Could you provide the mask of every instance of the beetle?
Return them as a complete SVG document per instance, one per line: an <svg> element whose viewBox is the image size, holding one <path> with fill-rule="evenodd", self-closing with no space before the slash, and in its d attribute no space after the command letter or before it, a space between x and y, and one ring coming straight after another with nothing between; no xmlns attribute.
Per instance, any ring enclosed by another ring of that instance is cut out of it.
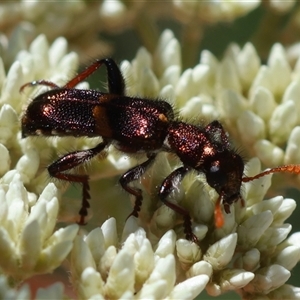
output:
<svg viewBox="0 0 300 300"><path fill-rule="evenodd" d="M174 170L163 181L158 190L158 195L162 202L183 217L184 223L184 231L187 239L197 242L197 237L193 234L191 217L188 211L168 199L171 192L187 173L194 170L205 175L207 183L219 194L215 209L215 227L222 227L224 222L221 205L226 213L230 213L230 206L239 199L243 200L240 192L242 183L251 181L271 173L280 172L300 173L300 165L290 165L273 168L251 177L244 177L244 163L242 158L234 149L229 142L228 135L219 121L215 120L203 127L186 123L175 118L174 110L168 102L160 99L152 99L137 97L130 97L125 95L125 81L117 64L110 58L97 60L84 70L61 87L52 82L45 80L34 81L25 84L21 87L21 91L28 86L44 85L51 89L39 95L28 105L21 122L23 138L36 135L50 136L101 137L102 141L92 149L71 152L63 156L48 166L48 171L51 176L59 179L82 184L82 200L79 224L85 224L85 218L88 212L90 195L89 190L89 176L70 173L68 171L81 164L91 159L110 145L127 154L144 153L147 159L142 163L132 168L122 175L119 181L123 189L135 197L135 204L131 215L137 217L141 207L143 198L141 190L131 185L132 182L138 180L154 162L157 154L163 151L175 154L179 157L182 166ZM106 66L108 82L108 92L103 92L91 89L76 89L76 85L84 80L102 65Z"/></svg>

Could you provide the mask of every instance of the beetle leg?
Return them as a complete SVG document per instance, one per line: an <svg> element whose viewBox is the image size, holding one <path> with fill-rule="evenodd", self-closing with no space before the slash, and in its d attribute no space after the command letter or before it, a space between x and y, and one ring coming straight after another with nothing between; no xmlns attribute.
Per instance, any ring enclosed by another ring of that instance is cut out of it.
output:
<svg viewBox="0 0 300 300"><path fill-rule="evenodd" d="M186 236L186 239L190 240L196 243L198 243L198 241L197 237L193 234L192 229L192 223L190 215L188 211L182 207L166 199L169 195L183 178L191 169L187 166L183 166L175 170L167 177L166 177L161 186L159 192L159 196L162 202L177 213L183 216L184 223L183 224L184 228L184 232Z"/></svg>
<svg viewBox="0 0 300 300"><path fill-rule="evenodd" d="M129 193L135 196L135 202L133 210L127 218L127 219L131 216L139 217L138 216L138 214L141 208L143 198L142 196L142 192L141 190L137 188L133 188L129 185L131 182L136 180L140 178L150 166L153 162L155 159L156 155L157 154L153 153L148 155L148 160L141 164L132 168L124 174L122 176L119 181L124 190L125 190Z"/></svg>
<svg viewBox="0 0 300 300"><path fill-rule="evenodd" d="M88 184L89 177L88 175L84 175L65 173L67 171L89 160L99 153L107 146L107 142L102 142L95 147L91 149L79 151L75 151L67 154L60 158L52 164L48 166L48 171L50 175L56 178L67 181L81 183L82 185L82 202L80 212L79 210L80 219L78 223L81 225L85 225L84 219L87 215L87 210L90 206L88 200L90 199L89 188L89 182Z"/></svg>

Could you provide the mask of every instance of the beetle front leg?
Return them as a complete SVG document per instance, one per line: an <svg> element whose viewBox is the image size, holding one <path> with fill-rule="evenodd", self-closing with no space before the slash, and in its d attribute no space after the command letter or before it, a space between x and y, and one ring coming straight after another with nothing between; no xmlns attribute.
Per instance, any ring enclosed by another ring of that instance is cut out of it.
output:
<svg viewBox="0 0 300 300"><path fill-rule="evenodd" d="M183 224L184 228L184 232L186 236L186 240L187 239L196 243L198 243L198 241L197 237L193 234L192 229L192 223L190 215L188 211L182 207L166 199L178 184L178 182L181 182L183 178L191 169L187 166L183 166L175 170L166 178L165 179L162 184L159 191L159 196L162 202L177 213L183 216L184 223Z"/></svg>
<svg viewBox="0 0 300 300"><path fill-rule="evenodd" d="M87 215L87 210L90 206L88 199L90 199L89 188L89 182L88 184L89 177L88 175L84 175L65 173L67 171L89 160L99 153L107 146L107 142L102 142L95 147L91 149L79 151L75 151L67 154L60 158L56 161L47 167L50 176L63 180L80 183L82 184L82 202L80 212L79 210L80 219L78 223L81 225L85 225L84 219Z"/></svg>

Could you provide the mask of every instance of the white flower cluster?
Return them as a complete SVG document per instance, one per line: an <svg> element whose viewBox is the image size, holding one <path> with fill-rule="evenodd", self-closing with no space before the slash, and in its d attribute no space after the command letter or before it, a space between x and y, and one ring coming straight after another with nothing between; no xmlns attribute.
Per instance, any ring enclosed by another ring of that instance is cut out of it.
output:
<svg viewBox="0 0 300 300"><path fill-rule="evenodd" d="M295 208L295 201L291 199L285 199L279 196L265 201L261 200L272 182L270 176L245 185L246 208L242 209L240 202L232 207L233 213L225 216L225 226L220 229L213 229L211 222L200 221L201 225L195 226L195 232L199 240L199 246L184 239L177 239L173 230L161 230L162 237L157 238L158 231L153 232L153 227L137 228L136 219L132 217L126 223L121 240L117 239L116 224L115 219L110 219L100 228L94 229L83 239L78 237L71 254L72 280L82 298L98 299L107 298L131 298L142 299L146 298L163 299L193 299L205 286L208 293L215 296L231 290L238 292L245 299L258 299L262 296L266 299L282 298L287 299L299 299L300 288L293 287L285 283L291 275L290 271L300 259L300 244L297 238L298 233L287 238L292 226L284 223ZM155 222L160 218L167 222L169 212L162 206L149 223ZM204 210L208 213L210 199L204 199L208 202L199 201L194 218L200 218L197 211ZM255 160L248 165L249 175L259 172L259 162ZM173 224L167 224L183 234ZM210 219L213 214L213 208L210 213ZM177 279L174 277L176 268ZM174 286L177 280L181 282ZM146 238L145 229L149 238Z"/></svg>
<svg viewBox="0 0 300 300"><path fill-rule="evenodd" d="M79 237L76 239L74 247L71 254L72 272L72 282L77 288L80 297L86 299L103 299L107 298L116 299L193 299L204 289L210 277L205 274L194 276L177 284L176 273L176 257L174 253L176 240L176 236L173 231L169 231L160 239L155 251L142 228L138 228L135 220L132 218L127 221L123 234L131 232L126 238L123 236L124 241L121 248L117 237L116 224L115 219L109 219L103 224L101 228L96 228L87 235L84 240ZM197 246L193 245L194 249L197 253Z"/></svg>
<svg viewBox="0 0 300 300"><path fill-rule="evenodd" d="M1 208L0 249L1 253L0 263L1 269L5 274L10 275L16 280L23 280L35 274L51 272L62 263L72 248L73 241L78 231L78 224L71 225L53 232L56 225L56 221L59 207L58 200L56 196L57 191L53 184L49 184L44 190L37 200L34 195L27 192L24 187L19 174L16 172L13 178L3 177L1 184Z"/></svg>
<svg viewBox="0 0 300 300"><path fill-rule="evenodd" d="M231 22L238 18L246 15L257 7L262 6L277 15L293 12L290 17L292 30L298 29L298 14L295 7L295 0L284 1L270 0L267 4L262 0L242 1L211 0L205 1L187 1L177 0L161 2L112 0L106 0L98 2L88 1L69 1L61 3L51 1L44 2L23 0L11 2L0 2L0 54L5 56L11 64L17 52L26 46L27 42L39 34L45 34L48 40L53 41L59 36L64 36L69 40L70 46L78 51L81 58L94 57L101 53L107 56L111 51L111 46L105 41L99 38L99 32L111 33L122 32L128 29L134 29L145 43L154 49L159 33L155 30L158 20L173 18L175 21L179 21L187 40L192 25L193 35L197 34L199 40L205 24L213 24L221 22ZM13 46L1 33L10 34L18 43L17 47Z"/></svg>
<svg viewBox="0 0 300 300"><path fill-rule="evenodd" d="M180 262L181 270L186 272L185 276L207 275L211 277L207 287L209 294L218 295L229 290L234 290L243 295L244 298L265 295L271 299L275 295L285 294L289 298L297 297L299 289L284 285L290 275L290 270L299 260L300 251L299 244L290 242L286 239L291 229L291 225L283 224L295 208L295 200L278 197L262 202L264 196L271 184L271 177L268 176L242 186L245 208L239 202L232 206L232 213L225 216L225 226L220 229L213 229L214 206L212 200L218 196L202 180L192 174L184 179L180 189L175 197L179 203L190 211L195 222L194 231L200 242L200 247L195 251L194 246L186 241L178 242L176 246L177 258ZM231 51L220 64L208 51L203 54L201 63L193 69L185 70L181 76L180 47L170 31L165 31L153 59L145 49L141 49L132 63L123 61L121 68L127 82L127 94L132 95L139 95L166 99L180 109L180 115L188 119L194 118L211 119L221 116L230 126L234 116L224 114L226 104L230 106L221 96L226 93L236 95L237 93L231 85L238 83L240 93L244 90L255 89L255 85L246 75L246 66L242 64L245 72L235 73L236 67L230 72L223 71L223 65L226 66L226 59L232 60ZM158 158L149 175L142 179L144 198L140 220L152 244L155 245L170 228L174 228L178 236L184 237L181 226L176 225L179 219L175 212L163 205L158 208L153 204L156 188L172 169L166 155L161 154ZM261 171L260 164L255 160L246 166L246 175L253 176ZM259 63L257 55L256 60L252 61L253 72L247 75L255 77L255 68L259 71ZM221 110L217 111L216 99L223 100ZM227 99L233 102L238 97L243 97L239 95L232 99L228 95ZM100 188L94 192L95 196L100 193ZM290 261L286 265L283 261ZM247 101L244 96L243 101ZM249 60L248 56L245 63Z"/></svg>
<svg viewBox="0 0 300 300"><path fill-rule="evenodd" d="M258 55L251 44L246 44L243 49L233 46L229 49L228 53L220 64L213 62L216 73L215 84L219 89L216 96L219 103L221 116L228 125L230 131L237 136L251 155L258 156L265 165L270 166L285 164L299 163L300 159L298 151L298 147L300 136L300 125L298 97L300 88L299 81L299 74L300 58L296 63L293 70L289 63L286 52L281 45L275 44L272 49L266 65L261 65ZM212 62L203 56L200 62L205 62L212 66Z"/></svg>
<svg viewBox="0 0 300 300"><path fill-rule="evenodd" d="M298 147L300 138L300 113L297 99L300 90L299 79L300 60L299 58L293 70L289 64L286 53L282 46L278 44L274 45L266 65L261 65L260 60L253 46L248 43L241 49L235 45L231 46L221 63L209 51L202 51L200 63L192 69L187 69L181 74L180 46L171 33L166 30L163 34L153 60L144 49L140 50L131 66L128 62L121 64L122 72L128 80L128 93L134 95L138 94L167 99L180 109L180 115L185 118L194 122L200 122L212 120L217 118L223 120L232 137L236 137L237 143L242 144L248 155L257 156L267 166L275 166L285 164L300 163ZM286 149L282 148L286 143ZM155 74L159 75L158 79Z"/></svg>
<svg viewBox="0 0 300 300"><path fill-rule="evenodd" d="M0 65L1 70L0 117L0 134L1 170L0 188L1 194L0 242L1 254L0 263L1 273L6 275L10 282L18 284L36 274L50 273L62 264L70 252L73 246L73 241L78 231L78 225L74 224L60 229L56 229L59 209L59 192L53 183L47 183L46 171L41 172L41 163L47 163L52 146L47 140L39 141L37 146L29 140L21 140L19 117L27 101L27 96L19 94L19 89L23 83L41 76L46 76L56 81L60 79L65 80L77 67L77 56L73 53L66 55L67 42L63 39L58 39L49 49L45 37L39 36L31 45L29 51L21 51L6 76L2 59ZM6 300L10 297L13 299L30 298L30 291L27 287L23 287L17 292L7 287L5 279L1 277L1 294ZM37 296L48 295L58 299L63 297L63 285L55 284L52 288L38 291Z"/></svg>
<svg viewBox="0 0 300 300"><path fill-rule="evenodd" d="M266 201L262 201L271 184L271 175L243 185L242 194L245 201L244 207L240 201L231 206L231 214L224 214L225 225L217 230L214 226L214 203L219 195L203 181L203 176L192 174L186 176L174 194L176 201L190 212L194 221L193 230L199 241L198 245L185 240L180 216L156 200L155 194L156 188L178 162L164 154L159 154L156 163L140 181L144 197L141 213L138 220L132 217L127 220L120 240L116 231L126 219L127 209L119 220L109 219L102 226L91 231L84 236L77 236L78 226L74 224L55 231L59 207L58 192L53 183L47 185L47 171L43 168L54 160L50 157L68 151L71 142L73 149L84 149L99 141L92 139L61 138L47 139L42 137L21 139L19 117L30 95L41 93L44 89L25 89L21 96L18 91L25 82L42 78L60 84L67 81L77 67L77 57L74 53L66 54L66 41L58 38L50 48L44 37L40 36L32 44L29 51L21 51L6 76L3 66L1 72L0 149L2 156L0 189L1 193L0 244L1 253L0 266L2 273L18 282L33 275L53 271L70 253L71 281L80 298L98 299L113 298L193 299L205 288L208 293L216 296L233 289L245 299L300 298L299 289L285 284L290 275L290 271L300 259L300 246L297 233L287 238L292 226L284 223L296 207L295 201L278 196ZM241 122L247 122L243 114L251 112L268 124L268 136L254 135L251 145L264 138L275 145L279 137L288 135L295 129L291 126L281 133L270 134L274 125L270 120L280 104L274 100L268 102L268 117L262 116L259 99L277 98L287 92L289 100L293 100L292 82L297 83L297 64L292 73L286 60L282 59L284 52L280 46L275 46L267 66L261 66L252 46L248 45L241 50L233 46L221 63L207 51L203 53L199 66L181 72L180 46L171 31L164 31L154 57L142 48L131 63L125 60L120 66L127 83L127 94L166 99L178 109L182 117L197 123L221 117L239 141ZM100 173L108 177L132 166L133 162L119 157L110 149L107 157L92 170L93 174ZM253 176L262 170L259 161L253 158L246 166L245 176ZM91 198L96 199L101 195L102 187L91 188ZM58 298L62 297L61 287L54 287L52 291ZM16 292L7 288L4 280L0 286L4 290L3 294ZM127 199L117 199L121 212ZM115 180L109 188L116 190ZM254 132L247 128L252 138ZM262 96L255 96L262 89ZM107 196L116 197L111 191ZM96 208L99 200L91 205ZM86 84L82 82L81 87L86 88ZM109 206L104 209L109 214ZM239 110L236 115L233 108Z"/></svg>
<svg viewBox="0 0 300 300"><path fill-rule="evenodd" d="M178 19L187 22L192 18L197 18L203 22L208 23L213 23L223 21L231 21L241 16L245 15L260 5L261 0L247 1L228 1L224 0L218 1L195 1L173 0L173 5L176 10Z"/></svg>

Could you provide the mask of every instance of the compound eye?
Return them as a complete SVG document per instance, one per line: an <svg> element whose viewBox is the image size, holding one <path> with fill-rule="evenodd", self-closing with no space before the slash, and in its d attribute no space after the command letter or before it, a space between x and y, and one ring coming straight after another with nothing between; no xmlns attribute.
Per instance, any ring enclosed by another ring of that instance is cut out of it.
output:
<svg viewBox="0 0 300 300"><path fill-rule="evenodd" d="M212 165L210 169L210 173L215 173L219 172L220 168L218 164L213 164L215 165Z"/></svg>
<svg viewBox="0 0 300 300"><path fill-rule="evenodd" d="M206 178L209 185L217 190L217 192L220 192L220 188L225 185L227 180L227 176L221 168L219 159L218 161L217 159L216 161L212 162L206 174Z"/></svg>

